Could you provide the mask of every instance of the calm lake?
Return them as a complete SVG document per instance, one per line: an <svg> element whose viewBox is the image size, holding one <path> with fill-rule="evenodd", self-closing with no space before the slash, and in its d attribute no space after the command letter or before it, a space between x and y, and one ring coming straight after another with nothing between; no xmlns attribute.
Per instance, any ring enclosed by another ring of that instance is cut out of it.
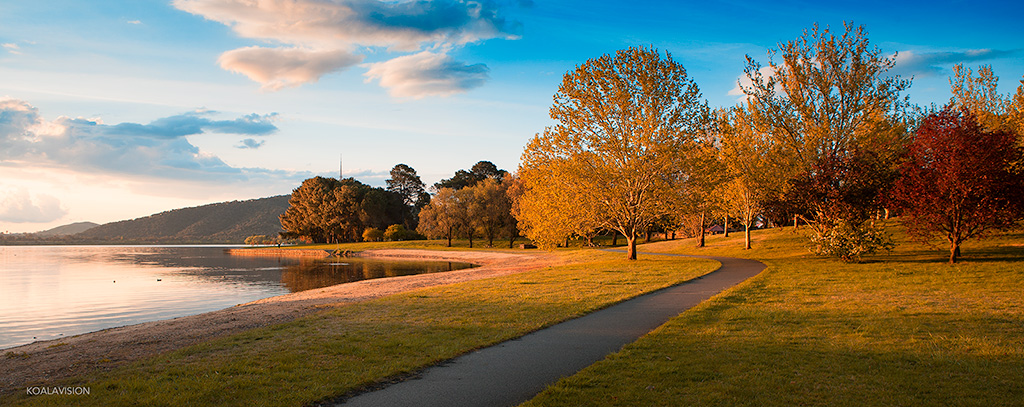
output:
<svg viewBox="0 0 1024 407"><path fill-rule="evenodd" d="M357 259L321 259L233 256L224 253L225 246L0 246L0 349L114 327L208 312L268 297L365 279L447 271L471 267L468 263L399 261L373 261Z"/></svg>

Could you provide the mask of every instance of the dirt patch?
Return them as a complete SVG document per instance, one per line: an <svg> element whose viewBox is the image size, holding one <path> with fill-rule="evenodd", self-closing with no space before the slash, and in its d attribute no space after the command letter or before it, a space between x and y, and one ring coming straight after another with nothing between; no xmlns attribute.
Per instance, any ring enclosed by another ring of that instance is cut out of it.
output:
<svg viewBox="0 0 1024 407"><path fill-rule="evenodd" d="M0 394L24 390L30 386L44 386L58 380L110 370L130 362L228 335L259 327L290 321L323 309L422 288L530 271L561 262L555 256L541 252L522 254L491 252L439 251L404 249L385 249L360 252L359 257L456 261L478 264L482 267L446 272L366 280L268 298L208 313L114 328L55 340L37 342L0 351Z"/></svg>

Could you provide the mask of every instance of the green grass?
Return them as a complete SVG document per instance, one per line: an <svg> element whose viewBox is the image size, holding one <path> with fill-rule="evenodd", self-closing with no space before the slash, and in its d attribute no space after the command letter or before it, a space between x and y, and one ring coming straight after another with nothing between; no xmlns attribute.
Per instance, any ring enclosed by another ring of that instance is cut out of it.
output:
<svg viewBox="0 0 1024 407"><path fill-rule="evenodd" d="M288 323L257 329L173 352L91 377L83 377L53 385L90 386L91 396L27 396L19 393L0 400L0 404L51 405L266 405L297 406L329 398L402 375L475 349L494 344L645 293L699 276L718 267L712 261L649 257L635 262L623 260L623 254L581 250L561 253L577 262L544 270L418 290L360 303L345 305Z"/></svg>
<svg viewBox="0 0 1024 407"><path fill-rule="evenodd" d="M1024 404L1024 247L1024 231L1015 231L963 246L964 262L950 266L944 251L907 242L898 229L892 229L899 244L894 252L873 257L863 264L850 264L811 256L802 233L790 228L757 232L753 250L742 251L742 235L711 237L708 248L694 249L692 240L650 244L641 250L756 258L770 265L764 273L683 314L609 358L557 383L525 406L580 405L635 406L716 405L818 405L856 406L924 405L1007 406Z"/></svg>

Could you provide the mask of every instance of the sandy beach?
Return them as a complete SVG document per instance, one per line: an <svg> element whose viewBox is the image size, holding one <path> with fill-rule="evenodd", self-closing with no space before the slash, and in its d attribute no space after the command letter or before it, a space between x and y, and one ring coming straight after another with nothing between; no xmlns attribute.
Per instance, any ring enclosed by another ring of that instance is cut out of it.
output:
<svg viewBox="0 0 1024 407"><path fill-rule="evenodd" d="M360 252L358 257L455 261L474 263L482 267L446 272L366 280L272 297L212 312L103 330L55 340L41 341L4 350L0 367L0 393L22 391L29 386L49 385L58 380L113 369L126 363L250 329L288 321L328 308L421 288L531 271L560 262L556 256L542 252L520 253L415 250L409 249L386 249Z"/></svg>

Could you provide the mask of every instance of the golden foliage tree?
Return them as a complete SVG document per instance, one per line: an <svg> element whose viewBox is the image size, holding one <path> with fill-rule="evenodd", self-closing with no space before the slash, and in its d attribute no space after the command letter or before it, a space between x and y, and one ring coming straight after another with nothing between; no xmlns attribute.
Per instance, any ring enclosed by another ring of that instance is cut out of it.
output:
<svg viewBox="0 0 1024 407"><path fill-rule="evenodd" d="M900 94L911 85L909 81L887 73L895 64L895 57L888 57L875 47L870 47L864 27L846 23L844 33L835 34L816 25L796 40L778 44L780 49L768 51L769 65L763 66L748 56L745 71L749 84L741 86L749 102L750 117L758 132L770 135L779 154L772 154L775 158L783 157L799 176L799 184L816 188L827 187L833 190L797 191L789 196L798 199L790 206L802 208L817 235L815 241L824 242L823 237L834 235L836 226L847 225L858 234L879 232L865 222L872 209L863 206L878 205L879 200L866 196L873 191L859 190L854 194L845 190L847 185L867 185L864 180L878 180L870 185L884 189L885 180L892 178L891 174L846 171L850 168L895 171L897 157L909 140L909 134L903 124L907 99ZM849 182L841 178L848 174L863 178ZM851 196L858 198L852 201L845 200Z"/></svg>
<svg viewBox="0 0 1024 407"><path fill-rule="evenodd" d="M441 188L426 207L420 209L419 218L418 232L431 238L447 238L447 247L451 247L452 239L467 227L468 211L467 205L463 198L465 194L460 194L452 188Z"/></svg>
<svg viewBox="0 0 1024 407"><path fill-rule="evenodd" d="M786 180L793 176L794 165L774 141L770 134L759 132L751 119L749 110L743 105L721 112L718 117L719 141L721 156L727 176L730 180L722 185L726 212L735 216L745 227L745 249L751 249L750 228L762 210L760 203L770 196L777 196L781 194Z"/></svg>
<svg viewBox="0 0 1024 407"><path fill-rule="evenodd" d="M1013 133L1017 136L1017 148L1024 150L1024 80L1021 81L1014 95L998 93L998 78L989 65L980 66L976 73L971 69L958 64L953 67L954 76L950 78L951 91L952 95L950 105L967 111L974 115L977 121L988 132L1006 131ZM1018 160L1011 163L1011 171L1024 177L1024 163Z"/></svg>
<svg viewBox="0 0 1024 407"><path fill-rule="evenodd" d="M661 216L674 210L680 191L685 190L694 174L690 159L699 149L699 136L707 123L708 109L698 89L681 64L653 49L634 47L587 61L565 75L549 112L556 124L533 138L525 148L519 172L524 187L517 206L517 218L524 233L542 245L555 242L589 224L615 230L627 237L627 258L636 259L636 237Z"/></svg>

